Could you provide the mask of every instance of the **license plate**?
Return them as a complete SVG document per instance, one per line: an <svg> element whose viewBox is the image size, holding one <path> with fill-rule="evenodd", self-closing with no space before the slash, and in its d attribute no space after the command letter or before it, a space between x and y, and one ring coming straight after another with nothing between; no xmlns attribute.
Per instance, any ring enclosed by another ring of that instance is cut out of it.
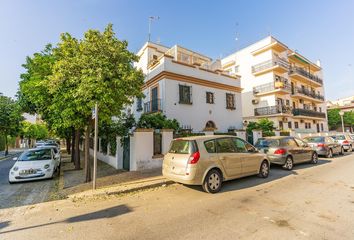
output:
<svg viewBox="0 0 354 240"><path fill-rule="evenodd" d="M27 170L22 170L20 171L20 175L24 175L35 174L38 172L34 169L31 169Z"/></svg>

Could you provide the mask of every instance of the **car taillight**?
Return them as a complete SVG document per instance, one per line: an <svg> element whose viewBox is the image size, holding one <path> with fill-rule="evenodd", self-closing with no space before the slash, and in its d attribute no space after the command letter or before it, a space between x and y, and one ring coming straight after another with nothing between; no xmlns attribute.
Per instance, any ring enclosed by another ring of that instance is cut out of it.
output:
<svg viewBox="0 0 354 240"><path fill-rule="evenodd" d="M273 153L275 154L284 155L286 153L286 149L278 149Z"/></svg>
<svg viewBox="0 0 354 240"><path fill-rule="evenodd" d="M344 139L343 144L349 144L349 141L345 140Z"/></svg>
<svg viewBox="0 0 354 240"><path fill-rule="evenodd" d="M323 143L319 143L318 142L317 147L325 147L325 144Z"/></svg>
<svg viewBox="0 0 354 240"><path fill-rule="evenodd" d="M194 153L190 156L189 161L188 163L191 164L195 164L199 161L200 157L200 155L199 151L198 151Z"/></svg>

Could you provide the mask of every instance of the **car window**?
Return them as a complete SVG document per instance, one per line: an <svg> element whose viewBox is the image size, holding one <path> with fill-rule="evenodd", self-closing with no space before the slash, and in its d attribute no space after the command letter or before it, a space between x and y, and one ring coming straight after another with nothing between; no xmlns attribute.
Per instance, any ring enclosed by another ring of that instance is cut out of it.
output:
<svg viewBox="0 0 354 240"><path fill-rule="evenodd" d="M326 142L333 143L335 142L333 138L329 137L326 137L325 140Z"/></svg>
<svg viewBox="0 0 354 240"><path fill-rule="evenodd" d="M221 138L216 140L217 148L217 152L220 153L232 153L236 152L236 150L234 146L234 144L231 138Z"/></svg>
<svg viewBox="0 0 354 240"><path fill-rule="evenodd" d="M304 139L304 141L313 143L317 143L324 142L324 137L308 137Z"/></svg>
<svg viewBox="0 0 354 240"><path fill-rule="evenodd" d="M345 136L343 135L338 135L334 137L336 138L334 139L339 140L346 140Z"/></svg>
<svg viewBox="0 0 354 240"><path fill-rule="evenodd" d="M191 154L192 152L191 145L191 141L187 140L176 140L172 141L169 152L171 153L186 154Z"/></svg>
<svg viewBox="0 0 354 240"><path fill-rule="evenodd" d="M247 152L246 145L244 141L240 139L236 138L233 138L233 140L236 150L236 152L241 153Z"/></svg>
<svg viewBox="0 0 354 240"><path fill-rule="evenodd" d="M299 145L297 146L304 147L307 145L304 141L303 141L299 139L295 138L294 137L295 142Z"/></svg>
<svg viewBox="0 0 354 240"><path fill-rule="evenodd" d="M44 160L48 160L52 159L52 153L51 149L37 149L35 150L27 151L20 155L22 156L19 157L19 161L29 161Z"/></svg>
<svg viewBox="0 0 354 240"><path fill-rule="evenodd" d="M206 141L205 140L204 145L208 153L215 153L216 151L215 145L215 141L213 140L208 140L210 141Z"/></svg>
<svg viewBox="0 0 354 240"><path fill-rule="evenodd" d="M285 138L287 139L283 139L282 142L282 146L291 147L298 147L298 146L294 139L290 138Z"/></svg>
<svg viewBox="0 0 354 240"><path fill-rule="evenodd" d="M257 148L261 148L276 147L280 145L280 141L276 139L271 139L259 138L256 143L255 145Z"/></svg>

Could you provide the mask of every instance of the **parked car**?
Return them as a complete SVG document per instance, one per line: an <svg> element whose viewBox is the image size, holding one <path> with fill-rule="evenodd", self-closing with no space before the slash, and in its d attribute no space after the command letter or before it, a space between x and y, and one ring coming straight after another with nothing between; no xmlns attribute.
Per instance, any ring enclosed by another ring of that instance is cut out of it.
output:
<svg viewBox="0 0 354 240"><path fill-rule="evenodd" d="M39 147L44 145L45 143L45 141L39 140L40 141L36 141L35 146L35 147Z"/></svg>
<svg viewBox="0 0 354 240"><path fill-rule="evenodd" d="M55 145L50 145L44 144L46 145L43 145L37 148L44 149L53 149L54 153L54 157L55 159L58 163L58 169L60 168L61 162L61 153L59 148Z"/></svg>
<svg viewBox="0 0 354 240"><path fill-rule="evenodd" d="M333 139L340 143L344 150L348 152L352 152L353 151L354 141L354 140L352 140L349 134L345 133L344 134L340 134L331 136Z"/></svg>
<svg viewBox="0 0 354 240"><path fill-rule="evenodd" d="M315 149L318 155L326 156L328 158L332 158L334 154L338 154L343 155L344 153L344 148L337 141L330 137L326 136L314 136L310 137L307 137L303 139L306 142L313 148Z"/></svg>
<svg viewBox="0 0 354 240"><path fill-rule="evenodd" d="M316 151L305 142L302 140L294 137L286 136L277 136L275 137L269 137L259 138L255 144L256 148L267 154L269 161L273 164L282 165L283 168L287 170L291 170L295 164L306 162L310 162L314 164L318 163L318 156Z"/></svg>
<svg viewBox="0 0 354 240"><path fill-rule="evenodd" d="M58 161L55 160L55 155L53 149L47 148L39 148L35 149L31 149L24 152L17 158L15 157L16 162L9 172L9 183L24 181L28 181L37 179L41 179L52 178L54 174L58 168Z"/></svg>
<svg viewBox="0 0 354 240"><path fill-rule="evenodd" d="M259 153L254 146L243 140L236 137L219 135L221 136L199 136L176 139L171 142L169 152L164 156L162 172L164 176L173 181L189 185L201 185L206 192L213 193L220 191L223 181L229 180L251 175L258 175L263 178L268 177L269 171L269 162L265 154Z"/></svg>

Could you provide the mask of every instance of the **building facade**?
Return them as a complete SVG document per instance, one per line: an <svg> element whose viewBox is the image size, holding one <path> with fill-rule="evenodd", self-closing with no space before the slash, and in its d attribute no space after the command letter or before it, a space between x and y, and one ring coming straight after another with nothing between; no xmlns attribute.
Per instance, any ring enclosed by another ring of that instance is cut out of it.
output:
<svg viewBox="0 0 354 240"><path fill-rule="evenodd" d="M329 101L327 101L327 108L330 109L339 109L343 111L354 111L354 96L350 96L352 97L348 97L335 100Z"/></svg>
<svg viewBox="0 0 354 240"><path fill-rule="evenodd" d="M242 76L241 87L243 88L242 95L242 105L244 125L251 121L256 121L261 118L267 118L273 121L277 129L286 131L291 130L300 133L307 133L328 131L328 127L326 113L326 105L324 95L324 86L322 78L322 70L319 62L315 64L295 51L291 50L287 46L271 36L270 36L240 50L221 60L222 69L230 73Z"/></svg>
<svg viewBox="0 0 354 240"><path fill-rule="evenodd" d="M131 111L138 120L143 113L148 114L150 113L161 112L171 119L175 118L183 128L198 132L214 129L216 131L225 132L231 129L238 129L242 128L242 117L241 88L240 77L235 74L226 72L222 70L220 61L213 61L208 57L177 45L171 48L166 47L156 43L147 42L140 50L137 54L140 58L136 65L137 68L142 69L146 77L144 81L143 90L145 98L141 99L136 99L134 103L131 107Z"/></svg>

